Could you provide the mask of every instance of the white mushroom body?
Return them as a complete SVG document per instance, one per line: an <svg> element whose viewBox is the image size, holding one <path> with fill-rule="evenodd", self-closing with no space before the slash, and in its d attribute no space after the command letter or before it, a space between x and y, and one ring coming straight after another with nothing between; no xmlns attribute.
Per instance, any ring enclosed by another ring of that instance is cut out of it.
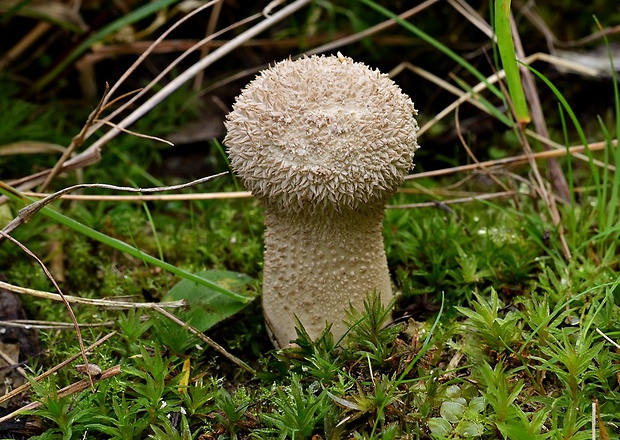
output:
<svg viewBox="0 0 620 440"><path fill-rule="evenodd" d="M224 141L227 145L232 167L242 182L264 205L266 230L263 281L263 308L266 322L278 347L296 338L295 321L296 315L312 338L320 335L327 323L333 324L332 331L337 338L347 330L343 322L350 305L360 310L367 293L376 289L385 305L389 303L393 296L382 236L383 213L386 202L412 167L412 158L417 148L415 110L412 102L388 76L345 57L313 57L293 61L286 60L263 72L246 87L235 103L226 123L228 132Z"/></svg>

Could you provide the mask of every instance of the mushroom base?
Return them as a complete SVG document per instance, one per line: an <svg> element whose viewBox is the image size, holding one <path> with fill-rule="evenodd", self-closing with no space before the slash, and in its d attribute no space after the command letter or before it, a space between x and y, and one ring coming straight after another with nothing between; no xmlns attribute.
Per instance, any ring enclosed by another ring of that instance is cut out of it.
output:
<svg viewBox="0 0 620 440"><path fill-rule="evenodd" d="M282 347L297 338L295 316L299 319L311 338L315 339L322 333L327 323L332 324L332 331L336 340L346 332L347 327L344 321L351 306L358 310L363 310L363 305L368 293L376 290L384 305L388 305L393 296L382 234L383 210L369 209L364 211L322 212L312 215L280 211L266 206L265 219L266 229L262 304L266 323L272 335L275 347Z"/></svg>

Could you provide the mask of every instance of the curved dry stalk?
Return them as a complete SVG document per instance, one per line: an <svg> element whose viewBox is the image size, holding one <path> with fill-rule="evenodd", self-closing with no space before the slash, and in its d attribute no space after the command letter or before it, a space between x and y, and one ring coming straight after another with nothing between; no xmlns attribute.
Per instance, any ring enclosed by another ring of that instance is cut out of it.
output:
<svg viewBox="0 0 620 440"><path fill-rule="evenodd" d="M108 121L118 115L123 111L131 106L157 84L176 66L183 60L198 49L204 46L208 42L221 35L237 27L250 22L261 16L257 14L246 18L210 35L202 40L195 42L180 55L163 69L151 82L141 89L130 99L124 103L108 115L102 121ZM162 37L167 35L163 35L150 45L147 51L153 48L161 42ZM95 125L86 136L88 137L100 128L102 125ZM181 23L177 22L169 31L171 31ZM138 61L132 67L134 70L138 63ZM125 79L124 76L121 80ZM115 86L119 83L117 82Z"/></svg>
<svg viewBox="0 0 620 440"><path fill-rule="evenodd" d="M506 191L508 191L507 187L495 174L490 172L477 158L473 152L469 147L462 134L460 126L459 107L455 108L455 116L456 132L459 140L469 156L480 168L479 169L481 170L499 186Z"/></svg>
<svg viewBox="0 0 620 440"><path fill-rule="evenodd" d="M152 140L166 144L173 147L174 145L173 143L165 139L129 130L130 129L123 128L112 122L108 120L104 119L102 120L98 119L97 121L126 133L134 136L140 138Z"/></svg>
<svg viewBox="0 0 620 440"><path fill-rule="evenodd" d="M43 262L31 251L27 247L4 231L0 231L0 235L8 239L19 247L24 252L37 262L47 277L52 283L58 294L54 294L63 302L72 320L76 333L83 361L87 367L89 364L85 350L82 336L80 328L75 315L66 296L63 293L56 281ZM94 392L94 386L92 382L92 378L89 374L89 378L91 382L91 386ZM2 284L6 284L8 283L0 282ZM4 287L8 290L12 290L11 289Z"/></svg>
<svg viewBox="0 0 620 440"><path fill-rule="evenodd" d="M85 298L68 295L61 295L50 292L16 286L5 282L0 281L0 287L15 293L51 300L64 302L69 308L69 304L73 303L112 309L154 309L155 307L168 308L181 308L186 307L187 303L183 300L175 301L169 301L157 303L134 302L110 299ZM80 328L76 321L74 325L76 329Z"/></svg>
<svg viewBox="0 0 620 440"><path fill-rule="evenodd" d="M183 184L163 187L149 188L140 188L124 187L106 184L81 184L75 185L65 188L45 197L44 199L32 203L19 210L18 216L2 229L3 234L9 234L19 226L27 222L48 204L65 194L72 192L79 189L88 188L94 188L109 189L118 191L139 192L159 192L182 189L210 181L222 176L228 174L228 171L220 173Z"/></svg>
<svg viewBox="0 0 620 440"><path fill-rule="evenodd" d="M494 84L505 77L504 71L502 70L486 78L486 82L481 82L473 86L470 91L465 92L455 86L445 87L448 83L438 78L431 73L405 62L398 66L390 72L390 76L396 75L406 68L435 83L450 92L460 97L436 115L431 120L421 127L418 133L421 135L442 119L453 111L459 105L467 101L479 108L486 111L481 103L477 102L475 96L487 88L487 84ZM599 72L594 69L575 62L564 59L544 53L535 53L523 59L523 63L529 65L537 61L541 61L558 66L579 74L591 76L597 76ZM419 74L422 72L426 73L423 75Z"/></svg>
<svg viewBox="0 0 620 440"><path fill-rule="evenodd" d="M94 377L89 373L89 380L82 380L72 384L57 391L57 396L60 398L83 391L89 386L92 386L94 392L94 383L99 382L120 374L121 370L120 364L98 374ZM37 401L26 405L5 416L0 418L0 423L7 421L26 411L30 411L38 408L42 406L42 402Z"/></svg>
<svg viewBox="0 0 620 440"><path fill-rule="evenodd" d="M226 43L184 71L117 124L118 128L113 128L83 151L62 164L61 171L66 171L92 164L100 159L100 149L121 132L120 128L126 128L141 118L175 91L182 85L213 63L256 36L310 3L312 0L296 0ZM46 170L19 180L17 184L19 190L29 189L43 182L49 174L51 170ZM89 137L100 127L96 124L89 128L84 139ZM0 195L0 203L6 202L6 197ZM112 92L117 87L115 83L111 90ZM242 24L237 23L226 29ZM103 107L108 102L103 99ZM207 38L212 38L217 34L213 34ZM108 115L106 119L113 116ZM148 51L144 55L148 55Z"/></svg>
<svg viewBox="0 0 620 440"><path fill-rule="evenodd" d="M46 142L27 140L10 143L0 146L0 156L5 156L27 154L34 154L63 153L66 148L60 145Z"/></svg>
<svg viewBox="0 0 620 440"><path fill-rule="evenodd" d="M318 54L331 51L356 42L387 29L397 24L396 20L390 19L362 31L356 33L336 40L332 42L319 46L303 53L306 55ZM421 12L439 1L440 0L427 0L400 14L399 18L405 20ZM291 58L295 59L301 55Z"/></svg>
<svg viewBox="0 0 620 440"><path fill-rule="evenodd" d="M482 167L490 168L491 167L511 165L516 165L528 163L530 157L536 160L546 159L550 157L562 157L568 154L574 156L576 153L585 151L585 147L581 145L577 145L561 150L551 150L542 152L534 153L530 156L523 154L500 159L486 161L477 163L413 174L406 176L404 180L412 180L446 175L458 172L462 172L476 170ZM602 150L607 146L606 142L598 142L593 144L589 144L590 151ZM617 146L619 141L616 139L612 141L612 145Z"/></svg>
<svg viewBox="0 0 620 440"><path fill-rule="evenodd" d="M81 357L82 353L80 352L64 360L64 361L36 377L32 378L30 382L25 383L20 386L1 396L0 397L0 404L1 404L26 391L31 388L33 382L39 382L45 378L53 374L72 362ZM96 341L96 342L85 348L85 352L89 352L109 339L117 333L114 331ZM3 421L1 418L0 423Z"/></svg>
<svg viewBox="0 0 620 440"><path fill-rule="evenodd" d="M72 138L70 145L63 151L62 155L58 160L45 179L45 180L41 186L40 191L44 191L45 189L53 179L62 169L65 163L75 150L77 148L82 145L87 137L87 132L97 119L103 108L109 91L109 87L106 83L106 86L102 98L94 110L90 114L85 124L78 134Z"/></svg>
<svg viewBox="0 0 620 440"><path fill-rule="evenodd" d="M495 193L477 195L441 201L434 201L409 204L391 205L387 205L386 209L413 209L431 207L436 207L444 205L467 203L480 200L487 200L499 198L513 197L519 193L516 191L504 191Z"/></svg>
<svg viewBox="0 0 620 440"><path fill-rule="evenodd" d="M130 202L161 201L181 201L204 200L216 200L220 199L224 200L246 198L253 198L251 192L247 191L236 191L232 192L203 193L193 194L181 194L159 195L138 195L134 196L112 195L74 195L64 194L59 198L65 200L90 201L107 201ZM23 196L42 198L50 196L46 193L28 192L22 192Z"/></svg>
<svg viewBox="0 0 620 440"><path fill-rule="evenodd" d="M9 320L7 321L2 321L2 325L8 327L12 327L28 329L74 329L74 323L36 320ZM80 328L109 327L115 325L115 321L105 321L107 322L84 324L79 322L78 324Z"/></svg>
<svg viewBox="0 0 620 440"><path fill-rule="evenodd" d="M164 309L156 305L152 308L162 315L183 328L185 328L191 333L213 348L234 363L254 376L257 372L240 359L228 352L223 347L194 327L186 323L171 313Z"/></svg>

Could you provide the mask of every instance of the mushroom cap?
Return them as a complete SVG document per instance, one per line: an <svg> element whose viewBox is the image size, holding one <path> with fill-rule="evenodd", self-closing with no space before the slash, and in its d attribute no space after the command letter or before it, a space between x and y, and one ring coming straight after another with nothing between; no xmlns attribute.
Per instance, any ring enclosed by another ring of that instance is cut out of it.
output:
<svg viewBox="0 0 620 440"><path fill-rule="evenodd" d="M285 60L260 73L239 95L226 122L227 133L224 142L227 146L232 168L245 186L255 196L283 209L299 212L312 208L355 209L366 204L384 203L399 185L412 167L414 152L418 147L416 133L419 128L414 117L417 113L410 98L386 75L338 54L338 56L311 56L294 61Z"/></svg>

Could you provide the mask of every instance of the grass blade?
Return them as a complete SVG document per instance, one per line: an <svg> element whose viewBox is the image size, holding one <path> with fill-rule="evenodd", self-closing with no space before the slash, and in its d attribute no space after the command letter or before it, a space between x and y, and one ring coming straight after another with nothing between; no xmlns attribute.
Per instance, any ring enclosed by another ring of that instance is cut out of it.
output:
<svg viewBox="0 0 620 440"><path fill-rule="evenodd" d="M511 101L513 105L516 119L522 125L529 123L531 119L529 113L525 96L522 85L517 62L511 28L510 17L511 19L510 0L496 0L494 12L495 24L495 29L500 57L505 74Z"/></svg>
<svg viewBox="0 0 620 440"><path fill-rule="evenodd" d="M174 274L180 277L208 287L222 294L243 302L253 299L229 290L211 281L160 260L122 241L106 235L62 214L45 205L40 212L57 222L72 229L77 232L127 254L140 259L145 262L161 268ZM15 194L0 188L0 192L15 201L22 203L29 200L24 197L20 197Z"/></svg>

